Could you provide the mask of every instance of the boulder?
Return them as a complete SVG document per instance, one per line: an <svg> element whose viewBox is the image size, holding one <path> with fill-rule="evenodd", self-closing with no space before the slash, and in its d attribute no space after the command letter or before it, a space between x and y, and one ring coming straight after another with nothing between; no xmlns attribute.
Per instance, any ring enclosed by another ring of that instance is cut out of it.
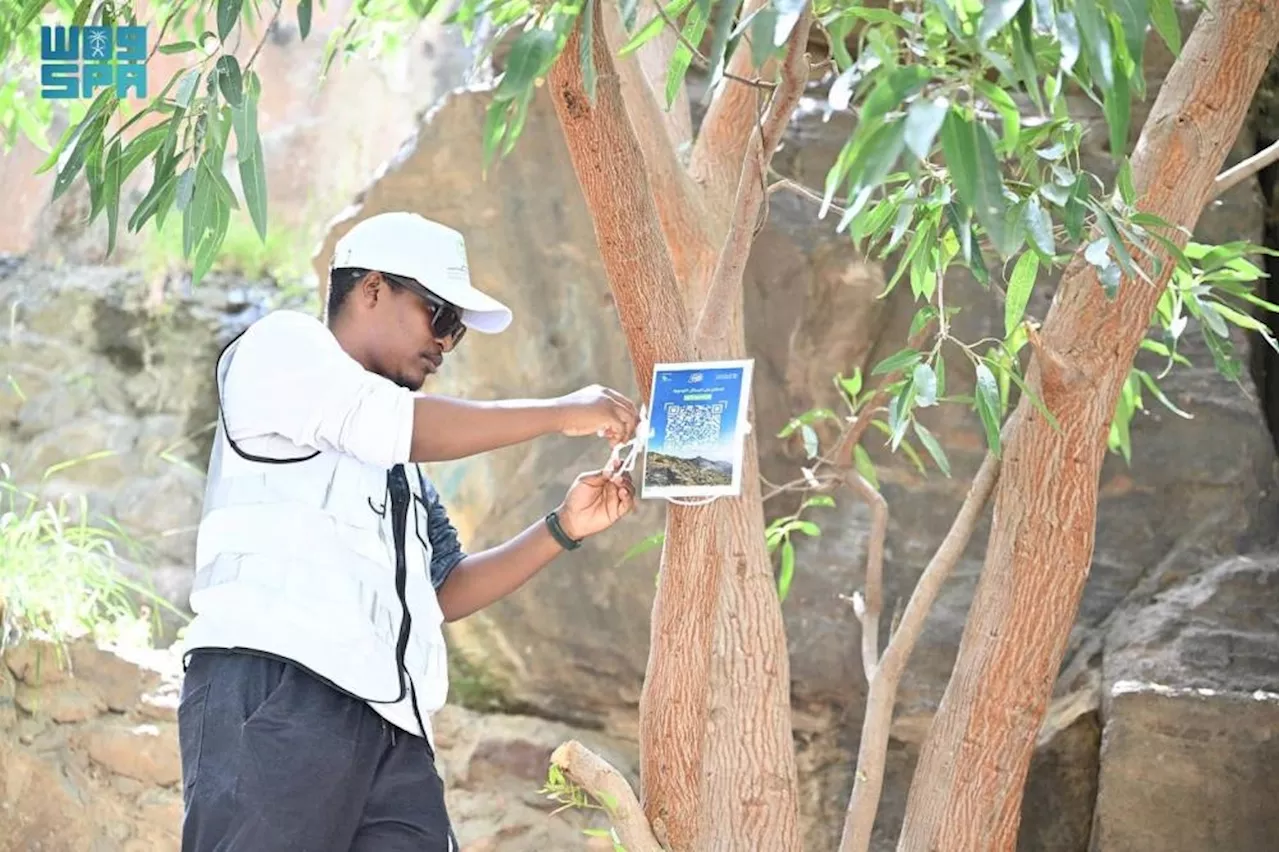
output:
<svg viewBox="0 0 1280 852"><path fill-rule="evenodd" d="M1107 636L1103 668L1105 689L1093 852L1136 852L1153 848L1173 852L1214 849L1250 852L1275 849L1277 845L1277 777L1278 717L1276 596L1279 555L1269 551L1207 564L1202 570L1171 585L1117 623Z"/></svg>

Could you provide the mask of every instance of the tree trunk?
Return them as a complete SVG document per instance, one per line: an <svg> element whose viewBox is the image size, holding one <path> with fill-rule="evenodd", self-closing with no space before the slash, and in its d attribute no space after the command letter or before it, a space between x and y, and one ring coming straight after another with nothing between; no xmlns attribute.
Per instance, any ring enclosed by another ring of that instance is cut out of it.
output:
<svg viewBox="0 0 1280 852"><path fill-rule="evenodd" d="M1011 850L1015 848L1024 780L1093 556L1098 484L1108 429L1120 390L1170 272L1153 277L1157 286L1126 278L1115 301L1107 300L1093 270L1079 251L1065 270L1028 379L1061 424L1059 433L1022 398L1021 421L1006 444L985 565L961 642L956 666L924 747L911 787L899 850ZM1220 0L1204 11L1160 91L1131 160L1139 208L1191 230L1212 192L1215 177L1240 130L1254 90L1276 46L1277 10L1275 0ZM1167 235L1185 244L1185 233Z"/></svg>
<svg viewBox="0 0 1280 852"><path fill-rule="evenodd" d="M701 507L671 506L651 626L650 654L640 706L641 802L658 841L671 850L766 849L784 852L799 848L798 791L791 734L787 646L764 535L754 438L744 447L743 496ZM698 294L707 293L713 262L720 248L707 240L707 232L717 224L701 217L705 204L687 175L671 170L675 157L664 128L655 122L639 69L610 53L607 34L617 26L594 26L592 50L598 77L594 104L585 94L579 62L579 30L575 30L548 76L550 92L593 223L598 245L643 396L647 398L655 361L693 361L696 353L688 313ZM715 357L742 357L741 277L721 294L729 302Z"/></svg>
<svg viewBox="0 0 1280 852"><path fill-rule="evenodd" d="M702 556L715 563L722 576L712 655L711 700L703 776L702 840L696 849L789 852L802 849L798 810L798 784L792 728L788 645L773 569L765 544L764 522L756 436L749 434L743 449L742 495L735 499L718 501L727 526L726 551ZM745 352L740 290L731 323L729 351L716 357L741 358Z"/></svg>

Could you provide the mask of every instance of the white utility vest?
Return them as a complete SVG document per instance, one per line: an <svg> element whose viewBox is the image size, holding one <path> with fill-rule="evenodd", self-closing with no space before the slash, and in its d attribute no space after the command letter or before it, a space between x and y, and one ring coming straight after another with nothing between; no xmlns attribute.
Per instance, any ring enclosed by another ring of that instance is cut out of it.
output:
<svg viewBox="0 0 1280 852"><path fill-rule="evenodd" d="M196 614L183 639L187 654L200 648L245 649L290 660L356 698L369 702L380 715L405 730L431 737L428 717L445 703L448 687L446 648L441 629L443 619L430 578L431 549L422 482L414 465L383 469L341 453L309 450L284 439L272 439L280 448L260 457L262 441L255 441L254 453L228 441L225 416L219 418L210 460L202 518L197 537L197 569L189 604ZM217 383L222 388L233 342L218 363Z"/></svg>

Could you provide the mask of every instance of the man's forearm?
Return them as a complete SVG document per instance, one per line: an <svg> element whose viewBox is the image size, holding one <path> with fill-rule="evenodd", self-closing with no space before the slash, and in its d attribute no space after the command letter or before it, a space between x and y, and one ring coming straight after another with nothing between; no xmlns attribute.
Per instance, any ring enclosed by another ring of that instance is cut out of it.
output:
<svg viewBox="0 0 1280 852"><path fill-rule="evenodd" d="M440 606L446 621L456 621L484 608L519 588L563 551L541 519L504 544L465 557L453 570L437 593Z"/></svg>
<svg viewBox="0 0 1280 852"><path fill-rule="evenodd" d="M410 458L412 462L433 462L454 460L521 443L559 430L560 411L553 400L470 401L434 395L420 395L415 398Z"/></svg>

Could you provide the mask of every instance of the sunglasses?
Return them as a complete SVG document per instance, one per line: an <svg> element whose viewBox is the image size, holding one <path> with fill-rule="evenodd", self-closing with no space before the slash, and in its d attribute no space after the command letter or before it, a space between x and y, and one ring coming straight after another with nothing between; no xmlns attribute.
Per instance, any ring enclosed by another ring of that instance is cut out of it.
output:
<svg viewBox="0 0 1280 852"><path fill-rule="evenodd" d="M462 320L462 313L458 308L436 296L419 282L413 279L381 272L382 276L392 283L409 290L422 299L432 308L432 332L437 339L449 341L450 347L456 347L465 334L467 329Z"/></svg>

